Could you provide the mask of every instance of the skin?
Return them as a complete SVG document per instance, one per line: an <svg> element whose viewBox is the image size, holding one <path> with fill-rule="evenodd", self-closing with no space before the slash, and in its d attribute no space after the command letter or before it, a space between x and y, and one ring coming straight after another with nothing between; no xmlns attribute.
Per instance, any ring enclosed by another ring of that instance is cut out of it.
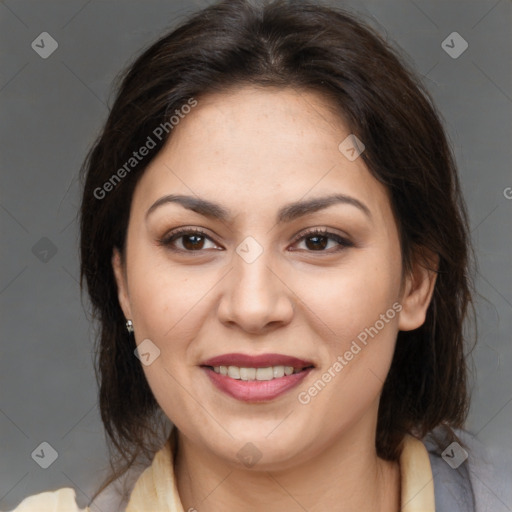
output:
<svg viewBox="0 0 512 512"><path fill-rule="evenodd" d="M148 337L160 350L160 356L143 369L157 401L179 432L175 469L179 492L185 511L193 507L199 511L309 511L398 510L400 505L399 465L378 458L375 447L376 422L380 393L391 362L398 330L412 330L423 324L436 277L417 263L403 281L398 232L386 189L370 174L361 157L350 162L337 147L351 132L317 92L247 87L200 98L196 107L174 129L171 138L145 171L133 194L124 259L115 249L112 260L120 304L126 317L133 320L137 345ZM279 353L313 361L316 367L299 386L271 401L256 404L239 401L216 389L199 366L207 358L233 352L250 354ZM403 308L306 406L298 402L298 392L306 390L346 351L359 333L376 322L397 301ZM371 218L350 204L337 204L282 224L276 224L276 211L289 202L330 195L335 192L352 196L368 206ZM233 214L225 221L208 218L174 203L164 204L145 217L152 204L166 194L194 195L220 204ZM191 250L190 236L173 241L178 253L157 241L181 226L203 229L207 236L199 250ZM296 239L307 228L326 228L354 243L345 247L330 239L319 239L329 245L319 249L318 239ZM250 264L237 254L236 247L249 235L262 246L263 253ZM236 455L248 441L263 455L255 465L246 468Z"/></svg>

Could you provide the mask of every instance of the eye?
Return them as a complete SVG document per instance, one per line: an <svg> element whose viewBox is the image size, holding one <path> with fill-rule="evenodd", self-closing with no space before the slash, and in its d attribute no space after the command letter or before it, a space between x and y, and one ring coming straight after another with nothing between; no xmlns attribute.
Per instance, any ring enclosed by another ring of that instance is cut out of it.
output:
<svg viewBox="0 0 512 512"><path fill-rule="evenodd" d="M301 235L294 243L300 242L304 242L308 252L325 252L330 253L337 252L345 248L355 246L352 242L341 236L323 229L317 229L315 228ZM330 249L334 248L334 250L326 250L329 246L330 241L332 244Z"/></svg>
<svg viewBox="0 0 512 512"><path fill-rule="evenodd" d="M197 228L180 228L171 232L158 240L158 244L177 252L201 252L202 250L209 249L221 250L205 232ZM303 233L294 241L294 245L300 242L304 242L306 247L306 252L325 252L330 253L337 252L346 248L354 246L352 242L341 236L323 229L319 229L315 228ZM213 247L207 247L208 242L212 243ZM178 247L175 243L180 240Z"/></svg>
<svg viewBox="0 0 512 512"><path fill-rule="evenodd" d="M158 244L169 248L172 250L184 252L197 252L205 249L209 249L205 245L207 241L212 242L213 246L211 248L218 249L209 236L207 236L205 232L196 228L180 228L164 236L162 239L158 240ZM179 240L181 247L176 247L175 242Z"/></svg>

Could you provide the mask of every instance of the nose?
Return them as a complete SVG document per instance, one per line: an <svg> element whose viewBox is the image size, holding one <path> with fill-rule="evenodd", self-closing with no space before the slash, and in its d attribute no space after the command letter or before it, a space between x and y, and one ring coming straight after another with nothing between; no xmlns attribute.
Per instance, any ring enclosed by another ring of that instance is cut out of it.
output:
<svg viewBox="0 0 512 512"><path fill-rule="evenodd" d="M294 304L293 293L283 277L273 267L270 254L265 251L254 261L249 262L235 253L232 262L232 269L223 281L223 289L218 311L220 321L231 326L235 325L247 332L255 334L288 324L292 319L294 311Z"/></svg>

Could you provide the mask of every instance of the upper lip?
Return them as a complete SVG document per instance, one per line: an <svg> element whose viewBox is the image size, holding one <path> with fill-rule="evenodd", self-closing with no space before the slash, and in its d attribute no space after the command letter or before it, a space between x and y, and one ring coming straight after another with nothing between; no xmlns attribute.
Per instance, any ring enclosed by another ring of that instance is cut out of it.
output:
<svg viewBox="0 0 512 512"><path fill-rule="evenodd" d="M214 367L221 366L232 366L254 368L262 368L274 366L290 366L296 368L304 368L315 365L310 361L300 359L296 357L273 353L257 355L251 355L239 353L230 353L213 357L203 362L201 366L210 366Z"/></svg>

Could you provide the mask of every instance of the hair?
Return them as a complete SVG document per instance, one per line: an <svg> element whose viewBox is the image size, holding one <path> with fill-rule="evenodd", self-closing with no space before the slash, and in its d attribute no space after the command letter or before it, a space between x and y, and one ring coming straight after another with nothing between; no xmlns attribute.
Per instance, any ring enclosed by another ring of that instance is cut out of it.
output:
<svg viewBox="0 0 512 512"><path fill-rule="evenodd" d="M394 357L380 397L376 439L377 454L387 460L398 460L405 433L421 438L438 426L452 433L464 425L469 409L468 366L466 362L464 324L472 298L472 247L469 239L468 218L459 183L455 161L439 115L426 88L407 65L400 51L387 42L378 31L348 11L307 2L230 0L217 3L194 14L142 52L119 79L116 97L101 133L93 145L82 167L83 195L80 214L81 244L81 288L86 283L94 317L99 323L96 351L95 370L99 385L100 413L106 430L112 473L95 495L128 471L141 454L149 460L162 443L156 433L166 420L149 387L139 360L134 356L135 340L126 330L111 262L114 247L124 255L127 228L133 191L144 170L173 133L170 128L146 157L137 162L103 198L98 192L131 157L155 132L155 128L169 122L170 114L207 94L226 93L243 86L274 87L316 92L337 109L350 131L363 141L366 150L360 155L372 175L387 188L399 233L403 273L411 271L415 260L438 274L424 324L415 330L398 333ZM434 254L438 259L438 267L432 264Z"/></svg>

